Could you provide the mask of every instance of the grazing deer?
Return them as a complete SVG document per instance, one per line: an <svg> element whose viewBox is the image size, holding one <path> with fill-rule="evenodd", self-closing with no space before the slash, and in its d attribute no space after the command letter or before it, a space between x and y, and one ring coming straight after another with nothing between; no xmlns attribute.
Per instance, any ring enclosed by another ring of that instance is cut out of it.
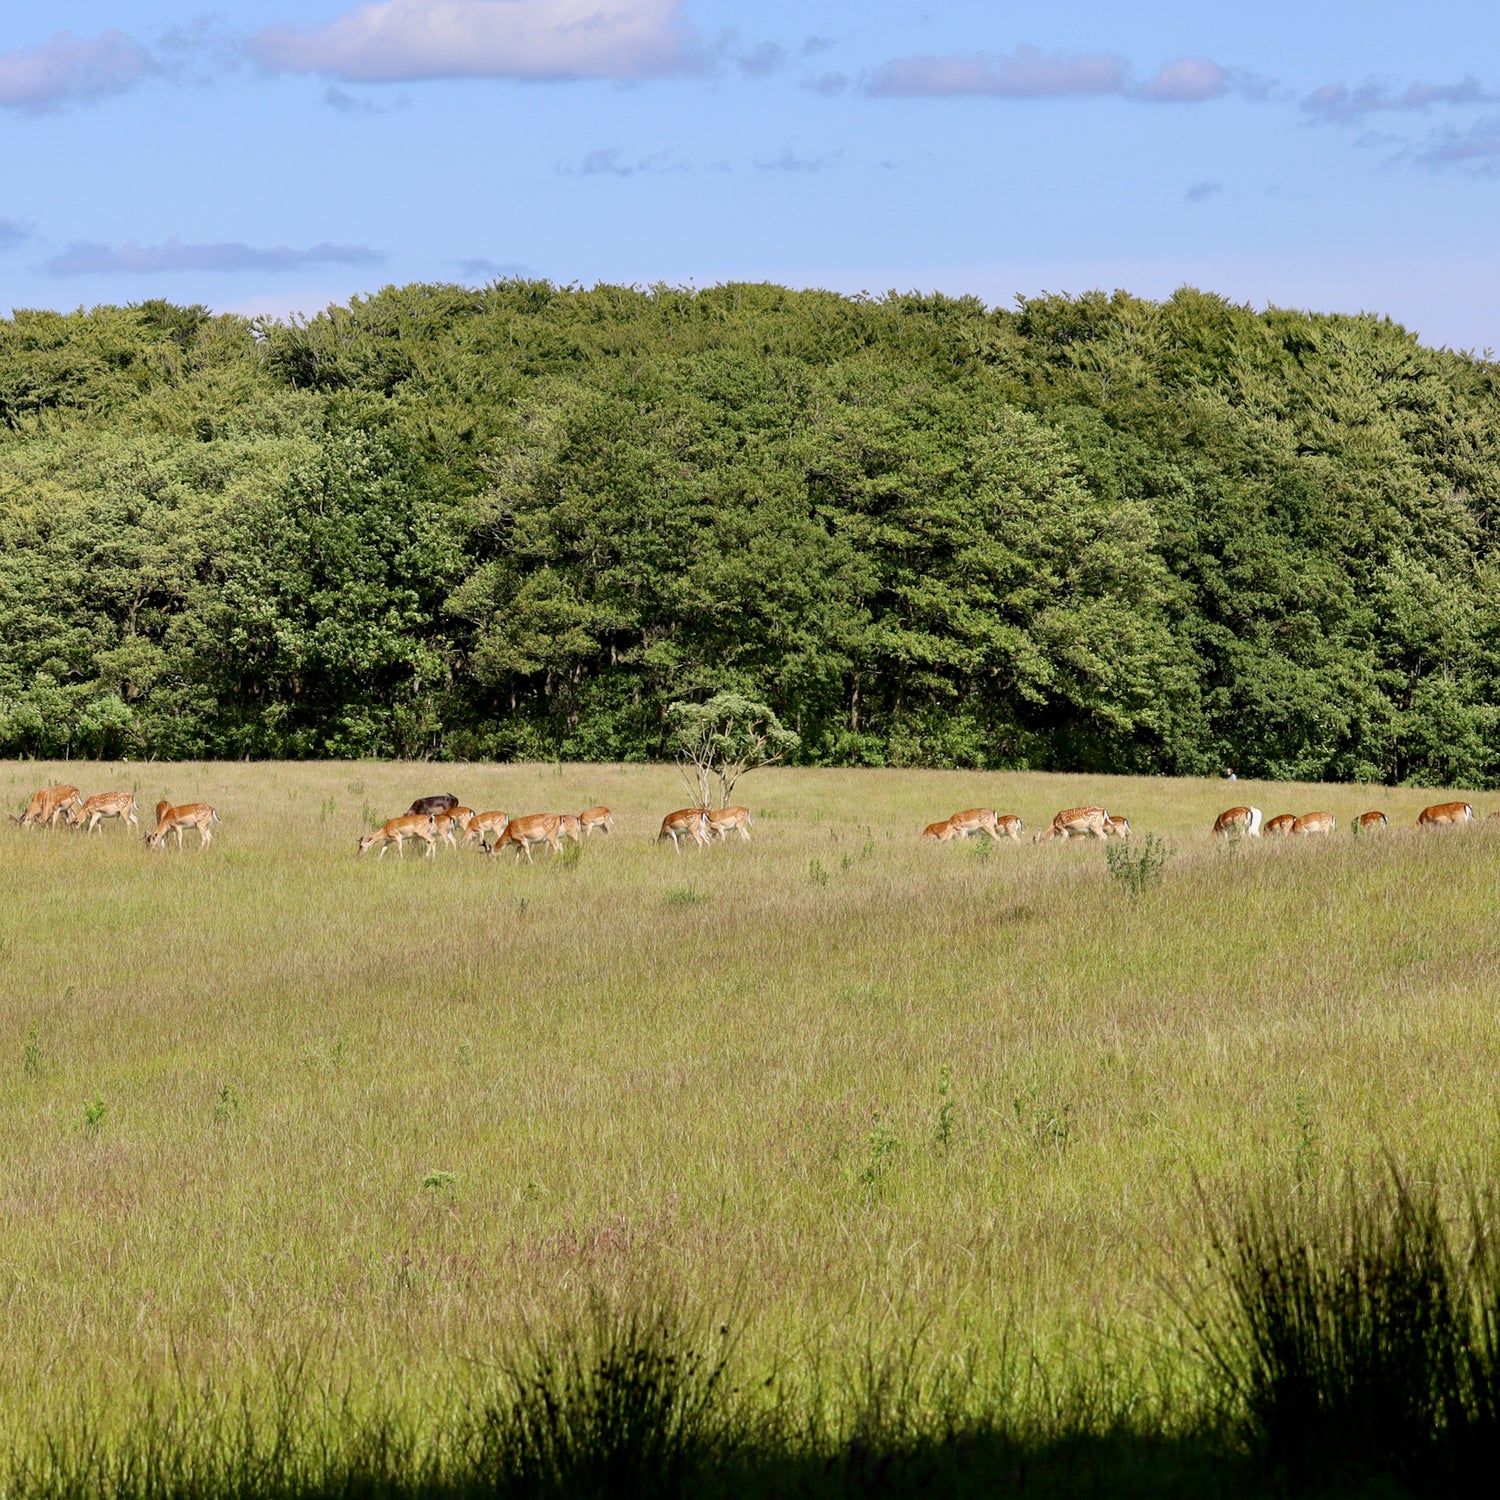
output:
<svg viewBox="0 0 1500 1500"><path fill-rule="evenodd" d="M1263 833L1268 836L1288 835L1292 832L1297 820L1295 815L1283 814L1275 817L1264 824Z"/></svg>
<svg viewBox="0 0 1500 1500"><path fill-rule="evenodd" d="M997 814L991 809L976 808L956 813L947 821L954 827L957 834L965 839L975 832L984 832L993 840L998 840L1002 835L999 830Z"/></svg>
<svg viewBox="0 0 1500 1500"><path fill-rule="evenodd" d="M559 840L566 838L578 844L582 842L581 818L577 815L567 814L558 814L559 820L558 834Z"/></svg>
<svg viewBox="0 0 1500 1500"><path fill-rule="evenodd" d="M1105 822L1104 829L1106 837L1116 837L1128 839L1131 831L1127 818L1107 816Z"/></svg>
<svg viewBox="0 0 1500 1500"><path fill-rule="evenodd" d="M125 823L138 827L135 795L131 792L116 792L92 795L76 809L69 809L66 815L69 824L75 831L82 825L85 832L102 831L103 820L114 817L121 817Z"/></svg>
<svg viewBox="0 0 1500 1500"><path fill-rule="evenodd" d="M144 836L147 847L163 847L166 834L176 832L179 851L183 849L183 832L186 827L195 827L200 835L200 849L207 847L212 840L212 824L221 821L215 809L208 804L192 803L174 807L162 801L157 808L158 820L155 828Z"/></svg>
<svg viewBox="0 0 1500 1500"><path fill-rule="evenodd" d="M578 815L584 836L591 834L595 828L602 828L606 834L612 832L612 812L608 807L601 805L587 810Z"/></svg>
<svg viewBox="0 0 1500 1500"><path fill-rule="evenodd" d="M1365 812L1356 818L1352 826L1353 831L1357 833L1372 831L1377 828L1382 828L1388 825L1388 817L1381 811L1375 810Z"/></svg>
<svg viewBox="0 0 1500 1500"><path fill-rule="evenodd" d="M738 831L742 841L750 842L750 810L742 805L722 808L706 813L707 832L716 835L722 842L730 831Z"/></svg>
<svg viewBox="0 0 1500 1500"><path fill-rule="evenodd" d="M546 843L554 853L562 853L559 838L561 816L554 813L541 813L510 819L498 841L490 846L489 852L492 857L508 845L516 845L518 861L522 851L529 863L534 863L531 851L532 844Z"/></svg>
<svg viewBox="0 0 1500 1500"><path fill-rule="evenodd" d="M1296 817L1290 832L1299 835L1328 835L1336 832L1336 819L1333 814L1326 812L1317 812Z"/></svg>
<svg viewBox="0 0 1500 1500"><path fill-rule="evenodd" d="M669 813L663 820L659 833L655 842L659 843L668 836L672 839L676 852L680 854L679 837L686 836L701 846L708 844L707 827L707 812L701 808L688 808Z"/></svg>
<svg viewBox="0 0 1500 1500"><path fill-rule="evenodd" d="M491 811L483 813L475 813L468 821L465 827L464 844L477 837L486 853L490 850L486 835L491 835L498 839L503 833L508 819L504 811Z"/></svg>
<svg viewBox="0 0 1500 1500"><path fill-rule="evenodd" d="M422 841L426 844L425 857L434 858L436 847L436 821L433 813L423 814L409 814L387 820L376 832L360 838L357 845L358 854L363 855L373 844L381 844L377 862L382 859L390 843L395 843L399 858L404 859L404 840L409 837Z"/></svg>
<svg viewBox="0 0 1500 1500"><path fill-rule="evenodd" d="M450 793L416 799L405 816L423 816L429 814L434 815L450 811L459 805L458 799Z"/></svg>
<svg viewBox="0 0 1500 1500"><path fill-rule="evenodd" d="M1471 805L1465 802L1451 802L1427 807L1419 815L1418 824L1425 827L1461 825L1473 820L1473 811Z"/></svg>
<svg viewBox="0 0 1500 1500"><path fill-rule="evenodd" d="M953 826L951 819L929 824L923 831L921 837L923 841L946 842L960 835L958 829Z"/></svg>
<svg viewBox="0 0 1500 1500"><path fill-rule="evenodd" d="M445 811L434 814L434 830L437 836L447 841L451 847L457 847L457 841L454 836L454 828L466 833L468 822L474 815L473 810L462 806L456 806Z"/></svg>
<svg viewBox="0 0 1500 1500"><path fill-rule="evenodd" d="M1058 838L1066 840L1072 837L1090 837L1105 840L1110 836L1107 829L1110 819L1108 812L1100 807L1086 807L1062 811L1055 816L1048 828L1034 836L1033 843L1040 844Z"/></svg>
<svg viewBox="0 0 1500 1500"><path fill-rule="evenodd" d="M24 812L19 816L11 815L11 821L23 828L42 825L55 826L56 821L66 808L81 801L78 788L68 784L60 784L38 790L32 795Z"/></svg>
<svg viewBox="0 0 1500 1500"><path fill-rule="evenodd" d="M1248 806L1236 806L1221 813L1216 820L1211 835L1216 838L1241 837L1260 837L1262 829L1262 814L1260 809Z"/></svg>

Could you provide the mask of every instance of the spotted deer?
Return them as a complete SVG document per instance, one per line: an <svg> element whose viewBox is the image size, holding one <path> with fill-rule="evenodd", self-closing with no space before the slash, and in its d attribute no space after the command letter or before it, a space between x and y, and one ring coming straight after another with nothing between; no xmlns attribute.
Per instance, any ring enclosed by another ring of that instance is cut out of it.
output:
<svg viewBox="0 0 1500 1500"><path fill-rule="evenodd" d="M12 815L10 820L22 828L46 825L55 827L56 821L67 808L80 802L79 789L69 784L59 784L38 790L32 795L24 812L20 816Z"/></svg>
<svg viewBox="0 0 1500 1500"><path fill-rule="evenodd" d="M135 795L131 792L98 793L89 797L78 808L69 810L67 815L70 825L76 830L82 827L85 832L102 831L103 821L117 816L130 825L138 827Z"/></svg>
<svg viewBox="0 0 1500 1500"><path fill-rule="evenodd" d="M706 811L701 808L689 808L671 812L664 817L659 833L655 842L659 843L670 836L677 854L681 852L680 838L687 837L700 846L708 844Z"/></svg>
<svg viewBox="0 0 1500 1500"><path fill-rule="evenodd" d="M707 829L709 833L716 836L723 841L731 831L737 831L742 841L750 842L750 813L748 808L740 806L731 806L708 812L706 816Z"/></svg>
<svg viewBox="0 0 1500 1500"><path fill-rule="evenodd" d="M179 850L183 849L183 832L188 827L196 828L200 835L200 849L207 847L212 841L212 825L220 820L214 807L203 803L191 803L174 807L162 801L157 808L158 821L155 828L144 836L147 847L163 847L168 833L175 832Z"/></svg>
<svg viewBox="0 0 1500 1500"><path fill-rule="evenodd" d="M546 843L554 853L562 853L559 838L561 816L554 813L540 813L509 819L502 836L490 848L489 853L493 856L512 844L517 848L517 861L523 851L528 863L534 863L531 850L533 844Z"/></svg>
<svg viewBox="0 0 1500 1500"><path fill-rule="evenodd" d="M1064 840L1075 837L1092 837L1105 841L1110 835L1108 829L1111 817L1106 810L1100 807L1082 807L1059 812L1048 827L1034 836L1033 843L1038 844L1060 838Z"/></svg>
<svg viewBox="0 0 1500 1500"><path fill-rule="evenodd" d="M597 827L607 834L612 832L612 812L607 806L599 805L586 810L579 815L580 825L585 836L590 835Z"/></svg>

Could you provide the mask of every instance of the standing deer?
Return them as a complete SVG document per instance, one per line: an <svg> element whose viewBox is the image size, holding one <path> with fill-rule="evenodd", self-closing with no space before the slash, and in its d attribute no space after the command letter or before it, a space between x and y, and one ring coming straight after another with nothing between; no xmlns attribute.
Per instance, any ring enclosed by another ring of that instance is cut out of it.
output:
<svg viewBox="0 0 1500 1500"><path fill-rule="evenodd" d="M425 857L434 858L436 847L436 821L433 813L421 814L409 814L388 820L374 833L362 837L358 840L357 853L362 856L375 843L382 845L376 862L383 858L389 844L394 843L398 851L398 858L404 859L404 840L409 837L426 843Z"/></svg>
<svg viewBox="0 0 1500 1500"><path fill-rule="evenodd" d="M508 820L504 811L490 811L473 815L466 824L464 841L466 845L471 839L478 839L485 852L489 853L489 845L485 835L490 835L498 839L503 833Z"/></svg>
<svg viewBox="0 0 1500 1500"><path fill-rule="evenodd" d="M560 840L566 838L577 844L581 844L582 840L581 818L577 815L569 814L559 814L558 836Z"/></svg>
<svg viewBox="0 0 1500 1500"><path fill-rule="evenodd" d="M523 851L529 863L534 863L531 851L532 844L546 843L554 853L562 853L559 838L561 816L554 813L541 813L510 819L498 841L489 848L491 857L510 844L517 847L517 861Z"/></svg>
<svg viewBox="0 0 1500 1500"><path fill-rule="evenodd" d="M221 821L215 809L208 804L192 803L174 807L162 801L157 807L158 821L156 827L143 837L148 847L163 847L166 834L176 832L179 851L183 849L183 832L186 827L195 827L200 835L200 850L211 844L213 824Z"/></svg>
<svg viewBox="0 0 1500 1500"><path fill-rule="evenodd" d="M1221 813L1215 822L1212 833L1215 838L1240 837L1260 837L1262 829L1262 814L1260 809L1248 806L1236 806Z"/></svg>
<svg viewBox="0 0 1500 1500"><path fill-rule="evenodd" d="M663 820L659 833L655 842L659 843L666 838L671 837L676 853L681 853L679 837L689 837L700 846L708 844L706 811L701 808L688 808L669 813Z"/></svg>
<svg viewBox="0 0 1500 1500"><path fill-rule="evenodd" d="M457 797L451 794L441 794L416 799L405 816L420 816L430 814L436 815L456 808L459 804Z"/></svg>
<svg viewBox="0 0 1500 1500"><path fill-rule="evenodd" d="M1034 836L1033 843L1038 844L1060 838L1064 840L1074 837L1092 837L1105 841L1110 835L1108 827L1111 820L1107 810L1100 807L1084 807L1062 811L1055 816L1048 828Z"/></svg>
<svg viewBox="0 0 1500 1500"><path fill-rule="evenodd" d="M66 815L71 827L75 830L82 826L85 832L102 831L103 820L118 816L130 825L138 827L135 795L131 792L98 793L88 798L76 809L70 809Z"/></svg>
<svg viewBox="0 0 1500 1500"><path fill-rule="evenodd" d="M1263 831L1265 835L1270 836L1288 835L1292 832L1297 821L1295 815L1283 814L1275 817L1265 823Z"/></svg>
<svg viewBox="0 0 1500 1500"><path fill-rule="evenodd" d="M953 825L950 819L928 825L923 831L921 837L923 841L946 842L960 836L959 830Z"/></svg>
<svg viewBox="0 0 1500 1500"><path fill-rule="evenodd" d="M1336 819L1333 814L1326 812L1317 812L1296 817L1290 832L1297 835L1330 835L1336 831Z"/></svg>
<svg viewBox="0 0 1500 1500"><path fill-rule="evenodd" d="M80 801L79 789L69 784L59 784L51 787L40 789L32 795L24 812L19 816L11 815L11 821L23 828L42 825L55 826L57 819L67 807Z"/></svg>
<svg viewBox="0 0 1500 1500"><path fill-rule="evenodd" d="M1353 831L1357 833L1372 831L1377 828L1382 828L1388 825L1388 817L1381 811L1375 810L1363 813L1356 818L1352 826Z"/></svg>
<svg viewBox="0 0 1500 1500"><path fill-rule="evenodd" d="M707 831L723 841L730 831L738 831L742 841L750 842L750 810L742 806L731 806L708 812L706 816Z"/></svg>
<svg viewBox="0 0 1500 1500"><path fill-rule="evenodd" d="M1418 824L1425 827L1450 826L1466 824L1474 819L1471 805L1465 802L1451 802L1427 807L1419 815Z"/></svg>
<svg viewBox="0 0 1500 1500"><path fill-rule="evenodd" d="M585 836L591 834L595 828L600 828L607 834L612 832L612 812L607 806L599 805L582 812L579 816L580 823Z"/></svg>

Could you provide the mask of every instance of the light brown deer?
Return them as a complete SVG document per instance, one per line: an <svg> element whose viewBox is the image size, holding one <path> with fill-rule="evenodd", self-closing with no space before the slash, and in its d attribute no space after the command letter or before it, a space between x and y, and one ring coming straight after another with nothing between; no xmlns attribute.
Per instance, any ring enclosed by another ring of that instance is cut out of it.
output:
<svg viewBox="0 0 1500 1500"><path fill-rule="evenodd" d="M461 806L456 806L445 811L433 814L435 836L445 840L452 847L459 847L453 831L466 833L468 822L474 815L474 810Z"/></svg>
<svg viewBox="0 0 1500 1500"><path fill-rule="evenodd" d="M708 812L706 818L708 832L717 836L722 842L730 831L738 831L742 841L750 842L750 810L742 806L731 806Z"/></svg>
<svg viewBox="0 0 1500 1500"><path fill-rule="evenodd" d="M1260 809L1248 806L1238 806L1226 810L1216 819L1212 832L1214 838L1244 837L1260 837L1262 829L1262 814Z"/></svg>
<svg viewBox="0 0 1500 1500"><path fill-rule="evenodd" d="M559 838L561 816L554 813L539 813L509 820L502 835L489 851L492 856L511 844L517 848L517 861L523 851L529 863L534 863L531 851L532 844L546 843L554 853L562 853Z"/></svg>
<svg viewBox="0 0 1500 1500"><path fill-rule="evenodd" d="M1128 818L1122 817L1107 816L1105 822L1104 829L1106 837L1116 837L1128 839L1131 832Z"/></svg>
<svg viewBox="0 0 1500 1500"><path fill-rule="evenodd" d="M131 792L93 794L76 809L69 809L66 817L75 831L82 825L86 833L101 830L104 819L119 817L130 825L138 827L135 795Z"/></svg>
<svg viewBox="0 0 1500 1500"><path fill-rule="evenodd" d="M360 856L377 843L381 846L376 862L382 859L390 844L396 844L399 858L404 859L404 841L410 837L426 843L425 857L435 857L436 841L435 818L430 814L408 814L387 820L376 832L359 838L356 850Z"/></svg>
<svg viewBox="0 0 1500 1500"><path fill-rule="evenodd" d="M1418 825L1426 827L1462 825L1473 820L1473 811L1471 805L1465 802L1451 802L1427 807L1419 814Z"/></svg>
<svg viewBox="0 0 1500 1500"><path fill-rule="evenodd" d="M57 818L71 805L77 804L81 800L78 788L68 784L59 784L38 790L32 795L24 812L19 816L11 815L11 821L23 828L42 825L55 826Z"/></svg>
<svg viewBox="0 0 1500 1500"><path fill-rule="evenodd" d="M1002 836L999 830L997 814L991 809L975 808L953 814L948 821L958 835L965 839L975 832L983 832L993 840L997 840Z"/></svg>
<svg viewBox="0 0 1500 1500"><path fill-rule="evenodd" d="M477 838L487 853L489 846L486 836L490 835L498 839L503 834L508 818L504 811L490 811L475 814L469 819L465 828L464 843Z"/></svg>
<svg viewBox="0 0 1500 1500"><path fill-rule="evenodd" d="M582 841L581 819L578 815L568 814L558 814L559 822L558 835L559 839L570 839L579 845Z"/></svg>
<svg viewBox="0 0 1500 1500"><path fill-rule="evenodd" d="M655 843L671 837L676 852L680 854L680 837L688 837L699 846L708 845L707 814L703 808L689 808L668 813L663 821Z"/></svg>
<svg viewBox="0 0 1500 1500"><path fill-rule="evenodd" d="M600 828L607 834L612 832L612 812L607 806L599 805L582 812L579 817L583 832L586 836L591 834L596 828Z"/></svg>
<svg viewBox="0 0 1500 1500"><path fill-rule="evenodd" d="M1284 814L1275 817L1264 824L1263 833L1268 836L1290 835L1297 821L1296 815Z"/></svg>
<svg viewBox="0 0 1500 1500"><path fill-rule="evenodd" d="M1356 833L1372 831L1378 828L1387 827L1389 819L1382 811L1372 810L1361 814L1354 820L1353 829Z"/></svg>
<svg viewBox="0 0 1500 1500"><path fill-rule="evenodd" d="M1106 809L1099 807L1084 807L1062 811L1055 816L1048 828L1034 836L1033 843L1040 844L1058 838L1065 840L1074 837L1091 837L1104 840L1109 837L1107 826L1111 819Z"/></svg>
<svg viewBox="0 0 1500 1500"><path fill-rule="evenodd" d="M1333 814L1326 812L1317 812L1297 817L1290 832L1297 835L1332 835L1336 830L1336 819Z"/></svg>
<svg viewBox="0 0 1500 1500"><path fill-rule="evenodd" d="M921 837L923 841L946 842L960 836L958 829L953 826L950 819L928 825L923 831Z"/></svg>
<svg viewBox="0 0 1500 1500"><path fill-rule="evenodd" d="M144 836L147 847L163 847L166 834L176 832L179 851L183 849L183 833L185 828L195 827L200 835L200 849L207 847L212 840L212 825L220 820L215 809L208 804L192 803L174 807L164 802L158 804L158 821L156 827Z"/></svg>

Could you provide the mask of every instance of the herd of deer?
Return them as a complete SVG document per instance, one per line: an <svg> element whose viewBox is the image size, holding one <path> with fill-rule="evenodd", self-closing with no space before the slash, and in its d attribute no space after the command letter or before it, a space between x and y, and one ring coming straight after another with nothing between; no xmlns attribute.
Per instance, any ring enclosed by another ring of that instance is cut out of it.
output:
<svg viewBox="0 0 1500 1500"><path fill-rule="evenodd" d="M439 838L456 848L476 838L485 853L492 856L510 846L532 863L532 846L545 844L555 853L560 853L563 838L579 843L596 829L611 832L614 820L610 808L598 805L579 814L541 813L510 817L500 811L478 813L460 804L451 793L417 799L404 815L388 820L379 830L357 841L360 855L378 842L382 859L390 843L397 845L398 857L404 857L404 841L410 837L425 844L427 857L434 856ZM749 842L750 812L745 807L728 807L715 810L696 808L669 813L663 821L657 842L670 837L678 853L682 837L706 846L715 835L721 840L736 830L744 841Z"/></svg>
<svg viewBox="0 0 1500 1500"><path fill-rule="evenodd" d="M381 859L392 842L403 859L406 838L424 843L426 856L434 857L439 838L456 847L477 839L482 850L492 856L509 847L532 863L532 846L544 844L559 854L563 838L579 843L598 828L610 833L614 820L610 808L597 805L578 814L540 813L511 818L501 811L477 813L449 794L418 798L404 815L386 821L379 830L358 840L359 855L379 843ZM82 798L77 787L63 783L34 792L24 813L11 819L21 827L56 826L59 819L73 829L92 833L113 817L138 828L134 793L110 792ZM1333 813L1283 814L1264 822L1259 808L1238 805L1220 814L1211 831L1216 838L1333 834L1337 829ZM683 838L702 847L733 832L749 842L750 812L738 806L718 809L686 808L667 814L655 842L670 839L679 854ZM1023 819L978 807L960 812L924 828L922 840L941 843L982 833L997 841L1005 837L1020 842ZM1056 839L1129 837L1129 821L1095 805L1061 811L1031 840L1035 845ZM143 837L149 847L161 847L174 831L180 851L185 829L197 828L201 848L211 844L213 823L221 821L214 807L202 802L174 806L164 800L156 804L156 826ZM1425 807L1417 821L1423 827L1465 824L1475 820L1471 804L1451 802ZM1355 832L1366 832L1389 824L1384 812L1368 811L1354 821Z"/></svg>
<svg viewBox="0 0 1500 1500"><path fill-rule="evenodd" d="M55 827L59 819L72 829L87 832L100 831L105 820L117 817L132 826L139 827L134 792L101 792L84 800L76 786L61 784L39 790L33 794L24 812L10 820L23 828L35 826ZM143 837L148 846L161 847L169 833L175 832L180 850L185 828L196 828L200 836L200 848L212 841L212 825L220 820L215 809L206 803L192 803L175 806L164 800L156 805L156 826Z"/></svg>

